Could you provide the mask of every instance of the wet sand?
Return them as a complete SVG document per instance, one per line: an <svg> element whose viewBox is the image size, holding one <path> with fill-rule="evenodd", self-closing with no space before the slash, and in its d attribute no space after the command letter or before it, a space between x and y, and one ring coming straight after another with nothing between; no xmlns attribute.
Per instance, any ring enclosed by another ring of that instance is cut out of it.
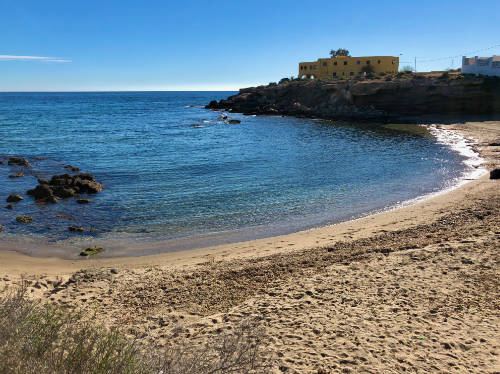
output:
<svg viewBox="0 0 500 374"><path fill-rule="evenodd" d="M250 316L257 318L265 329L268 349L275 359L274 373L361 372L498 372L500 368L500 272L498 251L500 247L500 182L484 176L447 193L427 199L414 205L344 223L276 237L195 250L140 257L75 260L30 257L11 251L0 251L0 286L18 284L22 277L28 282L30 294L69 306L88 307L96 310L103 321L161 346L180 339L194 343L208 339L222 329L231 328ZM500 166L500 147L487 144L500 141L500 122L482 122L442 126L478 140L477 148L489 169Z"/></svg>

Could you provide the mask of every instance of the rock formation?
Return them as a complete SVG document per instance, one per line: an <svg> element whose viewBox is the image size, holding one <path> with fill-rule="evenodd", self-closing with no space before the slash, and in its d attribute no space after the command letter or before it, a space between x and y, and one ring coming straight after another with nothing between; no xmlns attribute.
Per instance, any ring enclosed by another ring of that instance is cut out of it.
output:
<svg viewBox="0 0 500 374"><path fill-rule="evenodd" d="M83 193L94 194L102 191L103 188L101 184L94 180L94 176L91 174L80 174L73 176L66 174L54 175L50 180L42 179L38 179L39 185L33 189L28 191L27 193L35 198L35 200L41 201L58 202L56 197L63 198L68 198Z"/></svg>
<svg viewBox="0 0 500 374"><path fill-rule="evenodd" d="M219 102L213 101L205 108L238 112L246 114L274 114L342 120L363 120L417 122L423 121L422 115L431 118L453 118L495 116L500 116L500 78L465 76L458 74L400 74L375 79L361 78L350 80L312 81L297 80L275 85L263 86L241 89L238 94Z"/></svg>

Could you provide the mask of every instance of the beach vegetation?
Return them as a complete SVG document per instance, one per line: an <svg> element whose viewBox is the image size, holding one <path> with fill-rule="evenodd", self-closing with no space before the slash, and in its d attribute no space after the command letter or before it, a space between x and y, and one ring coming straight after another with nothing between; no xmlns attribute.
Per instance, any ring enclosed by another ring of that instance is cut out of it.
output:
<svg viewBox="0 0 500 374"><path fill-rule="evenodd" d="M255 320L248 320L232 329L214 334L213 339L197 344L172 343L169 347L160 350L148 343L140 344L137 339L126 336L115 329L109 329L95 322L96 314L63 307L28 298L25 285L9 290L1 290L0 307L0 373L5 374L154 374L251 373L268 373L270 361L263 348L263 331Z"/></svg>

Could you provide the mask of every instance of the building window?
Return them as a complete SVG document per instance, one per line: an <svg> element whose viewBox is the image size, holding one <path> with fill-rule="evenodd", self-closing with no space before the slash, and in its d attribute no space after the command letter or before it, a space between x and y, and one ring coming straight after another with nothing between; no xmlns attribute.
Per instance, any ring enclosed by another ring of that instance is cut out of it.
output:
<svg viewBox="0 0 500 374"><path fill-rule="evenodd" d="M392 60L392 64L394 65L395 64L395 60Z"/></svg>
<svg viewBox="0 0 500 374"><path fill-rule="evenodd" d="M335 71L333 74L333 77L336 77L337 75L337 73Z"/></svg>
<svg viewBox="0 0 500 374"><path fill-rule="evenodd" d="M327 62L323 62L323 66L326 67L327 66Z"/></svg>
<svg viewBox="0 0 500 374"><path fill-rule="evenodd" d="M378 64L381 64L381 60L378 60Z"/></svg>
<svg viewBox="0 0 500 374"><path fill-rule="evenodd" d="M354 76L354 72L350 72L350 76Z"/></svg>
<svg viewBox="0 0 500 374"><path fill-rule="evenodd" d="M367 60L366 63L368 66L370 64L370 60Z"/></svg>
<svg viewBox="0 0 500 374"><path fill-rule="evenodd" d="M311 64L310 66L310 70L313 70L313 66Z"/></svg>
<svg viewBox="0 0 500 374"><path fill-rule="evenodd" d="M357 64L360 65L360 61L357 61Z"/></svg>
<svg viewBox="0 0 500 374"><path fill-rule="evenodd" d="M344 65L347 65L347 61L344 61Z"/></svg>
<svg viewBox="0 0 500 374"><path fill-rule="evenodd" d="M334 61L334 65L337 66L337 61Z"/></svg>
<svg viewBox="0 0 500 374"><path fill-rule="evenodd" d="M342 72L342 75L345 75L345 72Z"/></svg>

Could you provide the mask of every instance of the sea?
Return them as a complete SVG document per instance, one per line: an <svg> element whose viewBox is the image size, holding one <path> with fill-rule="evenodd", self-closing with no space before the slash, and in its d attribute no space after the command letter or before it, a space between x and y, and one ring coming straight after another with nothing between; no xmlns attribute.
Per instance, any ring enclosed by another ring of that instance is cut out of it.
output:
<svg viewBox="0 0 500 374"><path fill-rule="evenodd" d="M477 156L468 148L464 139L439 130L413 125L338 122L278 116L248 116L236 113L207 110L203 106L211 101L226 98L235 92L77 92L73 93L0 93L0 206L1 242L14 241L22 251L24 242L30 254L45 255L34 250L38 243L60 247L69 257L77 256L82 247L102 243L113 243L106 256L144 254L186 249L284 234L352 219L399 206L454 187L470 177L477 167ZM25 192L37 185L37 178L49 178L55 174L72 173L67 165L80 168L81 172L92 173L105 189L101 193L82 197L91 199L90 204L77 204L75 198L62 199L56 204L37 203ZM27 168L6 165L9 156L25 156L33 166ZM24 200L14 204L14 210L5 209L7 196L13 193L23 194ZM132 243L143 243L142 252L128 253L124 249ZM33 216L32 224L18 224L15 218L21 215ZM68 226L84 226L85 232L70 232ZM20 170L25 174L19 178L8 178ZM148 251L148 243L164 243ZM231 125L225 117L242 121Z"/></svg>

